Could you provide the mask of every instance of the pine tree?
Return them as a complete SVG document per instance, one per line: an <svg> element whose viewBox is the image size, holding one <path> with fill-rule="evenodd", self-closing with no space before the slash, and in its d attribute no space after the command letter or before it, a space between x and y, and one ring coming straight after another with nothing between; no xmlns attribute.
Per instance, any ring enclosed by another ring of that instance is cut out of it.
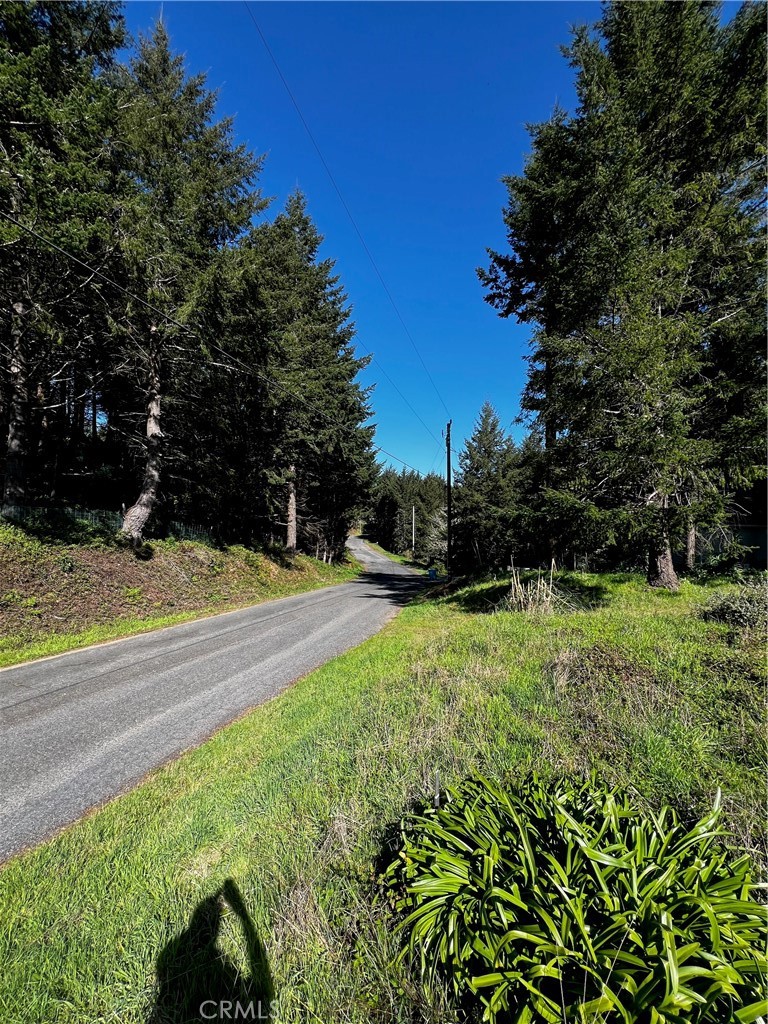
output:
<svg viewBox="0 0 768 1024"><path fill-rule="evenodd" d="M355 380L369 359L356 357L353 346L354 330L344 292L334 271L334 261L318 257L323 239L307 212L305 197L297 191L289 197L284 214L276 218L270 237L277 236L288 261L278 284L283 296L277 351L279 380L285 381L291 392L278 397L281 428L275 463L284 480L283 512L288 523L288 504L295 507L296 522L290 527L309 549L328 558L341 555L350 525L358 512L373 469L370 445L373 430L363 425L370 415L366 394Z"/></svg>
<svg viewBox="0 0 768 1024"><path fill-rule="evenodd" d="M103 266L109 257L114 196L113 183L115 99L101 72L110 65L124 34L116 3L69 2L5 3L0 8L0 205L16 219L85 261ZM2 421L8 428L4 502L25 502L34 491L32 455L56 445L64 457L70 440L62 410L84 410L83 388L89 377L93 388L94 338L106 334L103 309L84 286L83 274L69 259L6 220L0 221L0 245L4 254L0 270L0 357Z"/></svg>
<svg viewBox="0 0 768 1024"><path fill-rule="evenodd" d="M134 189L121 218L121 247L127 287L166 316L195 328L194 312L189 303L214 259L247 228L253 213L266 205L253 185L261 163L242 146L233 144L231 119L214 120L215 94L206 89L203 75L187 77L181 57L172 55L164 24L158 23L151 38L140 39L138 52L122 82L122 138L126 152L125 172ZM135 542L140 540L159 499L163 462L168 448L163 418L163 400L184 391L176 369L180 352L193 357L198 344L184 331L148 308L129 300L120 333L127 372L144 401L143 478L138 499L125 514L123 532Z"/></svg>
<svg viewBox="0 0 768 1024"><path fill-rule="evenodd" d="M498 416L492 405L487 401L482 408L472 434L459 455L459 469L455 479L454 513L454 560L460 568L484 571L507 566L514 547L514 528L517 504L516 483L516 454L513 442L502 430Z"/></svg>
<svg viewBox="0 0 768 1024"><path fill-rule="evenodd" d="M399 473L391 467L380 468L372 486L371 505L366 524L368 535L388 551L399 554L410 553L418 562L444 561L446 550L445 482L439 475L430 472L424 476L405 468ZM413 542L413 529L415 521L415 546Z"/></svg>
<svg viewBox="0 0 768 1024"><path fill-rule="evenodd" d="M760 231L753 210L754 170L762 99L731 90L736 67L754 65L764 37L751 10L741 14L737 25L722 31L712 4L608 4L596 36L581 29L568 52L576 72L580 107L572 119L560 114L534 132L534 152L522 178L507 180L510 202L505 215L512 255L491 254L491 267L480 276L501 315L514 315L538 325L525 402L546 436L546 488L553 507L580 504L583 520L598 528L590 544L608 543L617 533L647 547L649 583L674 588L677 584L671 548L696 523L715 522L725 510L725 451L716 438L746 426L741 404L746 395L735 374L713 360L725 324L745 338L754 336L755 259L753 242ZM739 394L728 414L706 415L716 391ZM738 109L740 128L735 141L726 124ZM753 341L748 341L750 367L757 367ZM754 436L742 438L753 453ZM717 422L715 434L704 423Z"/></svg>
<svg viewBox="0 0 768 1024"><path fill-rule="evenodd" d="M193 404L185 408L185 431L194 434L197 454L184 500L226 535L255 541L268 539L332 558L342 554L348 530L364 497L373 466L366 392L355 380L365 361L355 357L346 300L330 261L317 258L322 240L306 209L304 197L295 193L274 220L259 224L212 267L197 292L195 302L204 336L218 341L218 354L201 370ZM215 409L215 420L200 426L196 411L200 404ZM224 388L228 394L226 404L219 398Z"/></svg>

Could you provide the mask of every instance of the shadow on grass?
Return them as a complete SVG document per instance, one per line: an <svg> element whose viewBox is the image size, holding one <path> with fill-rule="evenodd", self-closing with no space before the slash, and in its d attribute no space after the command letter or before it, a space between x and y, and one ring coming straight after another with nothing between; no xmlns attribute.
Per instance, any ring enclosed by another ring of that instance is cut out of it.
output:
<svg viewBox="0 0 768 1024"><path fill-rule="evenodd" d="M470 614L489 614L503 609L503 602L510 590L510 583L507 578L488 584L487 580L475 580L463 577L425 595L425 599L437 598ZM554 589L561 602L561 608L575 610L587 610L605 606L610 600L610 590L606 583L624 582L634 577L614 573L607 581L591 579L587 580L569 573L562 573L554 576ZM520 578L523 584L536 579L537 571L521 571Z"/></svg>
<svg viewBox="0 0 768 1024"><path fill-rule="evenodd" d="M270 1002L273 995L273 985L265 950L234 881L227 880L219 890L199 903L192 914L188 927L165 946L158 957L156 971L157 975L156 998L148 1016L148 1024L188 1024L225 1018L258 1020L268 1019ZM239 969L216 945L223 917L227 907L238 918L245 941L249 973L246 977Z"/></svg>
<svg viewBox="0 0 768 1024"><path fill-rule="evenodd" d="M85 519L77 518L55 509L34 510L20 519L8 515L5 521L45 544L59 544L83 546L115 546L117 530L115 524L106 524L92 523Z"/></svg>
<svg viewBox="0 0 768 1024"><path fill-rule="evenodd" d="M445 599L446 603L456 606L462 611L474 614L494 612L499 604L509 591L509 581L500 581L490 586L476 587L471 587L471 581L463 580L461 589L456 592L448 594Z"/></svg>
<svg viewBox="0 0 768 1024"><path fill-rule="evenodd" d="M604 579L587 581L575 575L565 575L555 579L555 586L562 593L566 600L570 601L578 607L595 608L604 606L609 602L610 590ZM629 582L634 578L630 575L617 573L609 576L607 582L613 584Z"/></svg>

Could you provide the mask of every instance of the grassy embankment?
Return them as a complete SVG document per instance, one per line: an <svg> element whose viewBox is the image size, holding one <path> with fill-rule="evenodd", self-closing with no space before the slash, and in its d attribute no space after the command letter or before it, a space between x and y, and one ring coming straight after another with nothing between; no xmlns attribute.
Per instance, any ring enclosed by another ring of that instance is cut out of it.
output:
<svg viewBox="0 0 768 1024"><path fill-rule="evenodd" d="M677 595L649 591L638 576L567 574L560 579L578 607L550 615L490 611L503 585L485 584L440 597L427 596L401 613L381 634L305 678L278 699L258 709L46 845L11 862L0 873L0 1018L5 1023L183 1021L202 998L257 996L274 987L274 1018L280 1021L361 1022L450 1021L452 1017L424 1006L411 979L389 966L397 944L387 912L376 903L372 864L386 829L414 799L477 770L511 781L533 766L545 774L597 770L610 780L634 785L651 803L672 802L688 818L707 806L720 785L735 839L765 860L763 821L765 745L762 731L764 671L761 640L734 636L726 626L702 620L697 611L716 586L685 583Z"/></svg>
<svg viewBox="0 0 768 1024"><path fill-rule="evenodd" d="M333 567L301 555L290 559L258 553L239 546L220 549L196 542L167 540L146 543L139 556L105 532L75 523L56 533L37 533L0 522L0 667L184 621L194 618L352 579L359 569L351 563Z"/></svg>

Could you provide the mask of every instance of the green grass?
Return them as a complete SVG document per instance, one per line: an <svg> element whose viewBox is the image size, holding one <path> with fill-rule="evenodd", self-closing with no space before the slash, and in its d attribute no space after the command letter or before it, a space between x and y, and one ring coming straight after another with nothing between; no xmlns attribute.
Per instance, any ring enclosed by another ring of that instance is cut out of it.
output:
<svg viewBox="0 0 768 1024"><path fill-rule="evenodd" d="M653 805L669 800L687 820L709 805L719 785L735 840L762 859L765 747L762 727L763 657L759 646L696 613L717 587L684 583L678 595L650 591L635 576L566 574L561 580L578 609L546 615L489 613L504 587L495 581L437 598L427 595L403 611L381 634L301 680L285 694L245 717L42 847L11 861L0 873L0 1017L4 1024L115 1021L124 1024L194 1019L181 1012L185 996L248 989L232 972L259 968L261 992L269 965L276 1020L325 1024L454 1020L451 1014L423 1004L411 977L390 965L398 945L385 907L377 901L373 865L390 826L414 800L479 770L508 784L534 767L545 777L565 771L581 777L594 768L611 783L631 784ZM216 941L216 969L201 966L212 957Z"/></svg>
<svg viewBox="0 0 768 1024"><path fill-rule="evenodd" d="M76 520L67 534L51 534L0 523L0 667L176 624L203 616L347 581L356 576L361 568L352 560L332 566L299 554L290 558L279 552L258 552L239 546L216 548L197 542L163 540L146 543L138 555L102 531L77 530Z"/></svg>

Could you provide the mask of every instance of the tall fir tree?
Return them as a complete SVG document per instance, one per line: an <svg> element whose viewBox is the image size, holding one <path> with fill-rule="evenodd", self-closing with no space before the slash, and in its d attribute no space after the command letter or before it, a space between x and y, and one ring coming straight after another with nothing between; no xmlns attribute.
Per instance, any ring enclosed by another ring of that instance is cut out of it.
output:
<svg viewBox="0 0 768 1024"><path fill-rule="evenodd" d="M83 260L104 267L113 246L112 227L115 204L114 150L115 96L101 73L110 66L124 36L118 3L92 4L68 0L55 3L7 2L0 7L0 204L12 217ZM38 496L44 482L35 471L53 446L63 462L81 427L88 385L92 405L95 401L94 350L107 331L103 305L85 284L82 272L66 256L4 219L0 223L0 310L0 419L7 430L4 503L22 503ZM72 432L63 411L70 411Z"/></svg>
<svg viewBox="0 0 768 1024"><path fill-rule="evenodd" d="M546 488L555 505L580 503L584 519L602 526L590 543L603 544L618 536L646 546L650 584L677 587L671 548L696 524L715 523L726 511L728 462L747 476L754 468L755 437L752 393L716 357L723 334L738 333L752 371L761 365L754 344L755 300L760 272L754 244L762 229L755 212L755 162L761 158L759 126L764 115L763 95L731 89L739 68L763 61L764 35L757 10L745 8L729 27L720 28L717 6L702 3L652 4L608 4L595 34L580 29L567 53L577 73L578 111L571 119L560 113L534 131L534 150L524 176L507 180L510 199L505 215L511 254L491 253L491 267L479 273L492 302L503 316L514 315L537 326L525 404L536 417L546 439ZM734 427L741 432L739 456L731 457L719 441ZM714 397L726 393L735 396L729 412ZM733 117L740 126L734 136L726 127Z"/></svg>
<svg viewBox="0 0 768 1024"><path fill-rule="evenodd" d="M517 462L514 444L501 428L498 415L490 403L486 402L482 407L473 432L459 455L459 469L455 479L453 544L455 565L461 568L486 571L506 567L514 552L514 531L517 507Z"/></svg>
<svg viewBox="0 0 768 1024"><path fill-rule="evenodd" d="M273 221L263 221L212 267L199 288L195 303L205 337L219 340L194 389L194 403L185 403L185 432L195 436L197 456L187 500L229 536L264 537L330 557L341 555L351 521L357 516L373 470L367 393L355 379L366 362L353 353L354 328L332 262L318 258L322 239L308 214L304 197L296 192ZM213 410L210 423L200 423L197 410L201 403ZM230 396L226 404L216 399L224 387Z"/></svg>
<svg viewBox="0 0 768 1024"><path fill-rule="evenodd" d="M364 424L370 415L366 393L355 379L370 359L356 356L353 345L355 330L345 294L331 260L318 257L323 239L307 212L305 197L296 191L288 199L285 210L272 225L271 239L287 256L287 265L281 268L282 316L278 328L277 354L279 379L290 389L278 398L279 439L276 448L276 468L284 483L283 510L288 547L295 546L298 541L325 558L341 555L350 525L358 513L373 471L371 444L373 428Z"/></svg>
<svg viewBox="0 0 768 1024"><path fill-rule="evenodd" d="M120 225L126 287L161 312L157 313L130 299L118 331L124 352L123 367L144 399L141 485L138 497L125 514L123 532L135 542L140 540L159 499L162 470L173 422L165 416L164 403L184 391L177 368L184 353L194 360L200 343L165 317L181 322L195 331L196 325L191 300L212 261L247 229L254 213L267 205L254 185L261 163L242 146L234 144L231 118L215 120L215 94L206 88L204 76L186 76L182 57L173 55L165 26L159 21L151 38L143 38L122 82L121 138L125 148L125 173L134 188L123 210Z"/></svg>

